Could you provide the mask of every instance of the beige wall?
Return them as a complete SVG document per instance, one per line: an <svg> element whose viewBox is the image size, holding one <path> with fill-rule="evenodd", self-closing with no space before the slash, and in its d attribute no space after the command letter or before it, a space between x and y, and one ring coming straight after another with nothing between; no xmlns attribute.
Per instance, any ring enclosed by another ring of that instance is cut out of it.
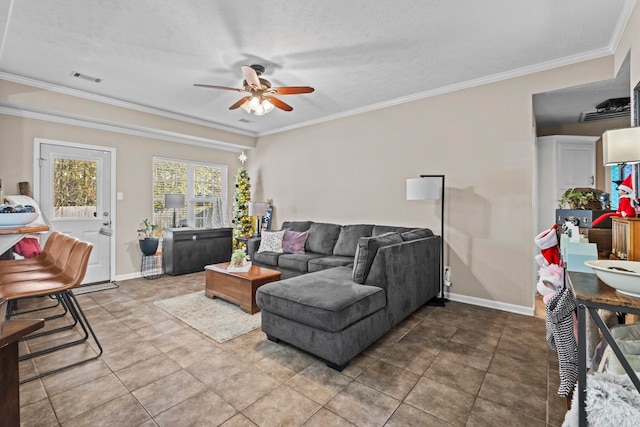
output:
<svg viewBox="0 0 640 427"><path fill-rule="evenodd" d="M33 138L41 138L74 143L111 147L116 149L116 191L124 193L124 200L116 202L116 276L131 275L139 271L141 257L136 237L136 231L141 220L152 215L152 156L156 155L179 159L203 161L228 165L228 200L233 200L235 174L239 166L238 155L241 145L234 151L226 151L176 143L70 125L0 114L0 174L6 194L18 194L18 182L23 181L33 182ZM180 132L186 135L212 138L221 140L226 139L226 133L210 129L208 135L204 127L105 105L103 119L117 119L120 124L125 118L128 122L154 128ZM25 94L21 95L14 93L11 98L19 96L22 102L32 102L36 106L40 100L47 101L47 96L61 100L57 94L23 86ZM94 102L71 97L73 107L83 111L82 105L86 104L85 114L93 114ZM240 135L232 135L228 142L242 143L249 149L254 143L254 138ZM21 86L3 82L0 88L16 88ZM69 107L69 103L62 103L60 108ZM231 207L229 206L229 218L231 218Z"/></svg>
<svg viewBox="0 0 640 427"><path fill-rule="evenodd" d="M400 105L305 128L259 138L254 161L249 169L252 176L258 177L257 199L273 198L275 207L274 221L277 226L284 220L308 219L341 223L372 223L430 227L439 232L438 206L425 202L405 201L405 179L423 174L446 174L446 258L452 267L453 283L451 293L470 301L477 299L494 301L505 306L533 307L534 283L533 255L532 188L534 169L534 130L532 122L532 94L609 78L613 76L613 61L609 57Z"/></svg>

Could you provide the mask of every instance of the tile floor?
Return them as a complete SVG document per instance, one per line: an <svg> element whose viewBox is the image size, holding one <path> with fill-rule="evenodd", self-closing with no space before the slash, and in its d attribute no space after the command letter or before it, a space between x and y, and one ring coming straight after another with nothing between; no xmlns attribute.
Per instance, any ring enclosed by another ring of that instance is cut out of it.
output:
<svg viewBox="0 0 640 427"><path fill-rule="evenodd" d="M78 297L105 350L101 358L78 367L23 384L20 389L22 426L30 426L296 426L561 426L566 401L556 395L559 379L556 353L546 348L544 320L453 302L445 308L424 306L352 361L342 373L327 368L323 362L290 346L269 342L259 329L219 345L153 305L154 301L204 289L204 272L189 275L151 280L138 279L119 282L117 289L86 294ZM95 344L85 344L19 364L21 379L56 363L95 352ZM22 351L42 347L49 338L39 338L21 344Z"/></svg>

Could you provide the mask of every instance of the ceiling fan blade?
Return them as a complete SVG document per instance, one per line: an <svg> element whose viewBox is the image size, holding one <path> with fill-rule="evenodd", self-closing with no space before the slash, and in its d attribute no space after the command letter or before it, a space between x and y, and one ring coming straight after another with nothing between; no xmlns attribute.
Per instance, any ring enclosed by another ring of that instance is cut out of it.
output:
<svg viewBox="0 0 640 427"><path fill-rule="evenodd" d="M314 88L307 86L290 86L288 87L279 87L271 88L272 91L277 94L280 95L299 94L310 93L314 92Z"/></svg>
<svg viewBox="0 0 640 427"><path fill-rule="evenodd" d="M194 84L194 86L201 87L219 89L235 91L240 92L246 92L244 89L240 88L236 88L221 86L212 85L204 84Z"/></svg>
<svg viewBox="0 0 640 427"><path fill-rule="evenodd" d="M256 72L252 67L246 65L241 67L244 78L249 86L253 87L255 89L259 89L261 88L261 84L259 80L258 76Z"/></svg>
<svg viewBox="0 0 640 427"><path fill-rule="evenodd" d="M267 96L269 97L266 97L274 106L282 110L287 111L292 111L293 109L294 108L284 102L272 96Z"/></svg>
<svg viewBox="0 0 640 427"><path fill-rule="evenodd" d="M238 108L252 97L248 96L243 98L242 98L235 103L229 107L229 110L233 110Z"/></svg>

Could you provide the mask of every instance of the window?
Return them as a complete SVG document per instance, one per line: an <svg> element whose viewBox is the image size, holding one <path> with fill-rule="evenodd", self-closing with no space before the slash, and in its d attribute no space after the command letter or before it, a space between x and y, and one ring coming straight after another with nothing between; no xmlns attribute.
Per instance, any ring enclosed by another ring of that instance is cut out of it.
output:
<svg viewBox="0 0 640 427"><path fill-rule="evenodd" d="M632 165L625 165L623 171L620 171L620 167L616 166L611 167L611 181L616 184L612 189L610 199L611 209L617 210L619 201L619 196L617 190L618 181L621 183L627 176L633 172Z"/></svg>
<svg viewBox="0 0 640 427"><path fill-rule="evenodd" d="M222 165L153 157L153 204L154 208L153 221L161 228L172 227L174 210L164 207L164 194L185 194L185 207L181 209L175 209L177 226L186 226L200 228L211 228L227 226L227 165Z"/></svg>
<svg viewBox="0 0 640 427"><path fill-rule="evenodd" d="M54 177L53 181L54 201L54 210L53 215L56 219L63 218L88 218L93 219L96 217L97 195L98 191L97 184L97 176L98 164L96 161L57 157L54 157Z"/></svg>

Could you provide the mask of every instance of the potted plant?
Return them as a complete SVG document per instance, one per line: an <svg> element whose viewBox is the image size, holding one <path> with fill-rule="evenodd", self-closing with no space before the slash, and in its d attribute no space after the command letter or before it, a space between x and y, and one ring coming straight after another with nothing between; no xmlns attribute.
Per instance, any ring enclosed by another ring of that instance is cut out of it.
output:
<svg viewBox="0 0 640 427"><path fill-rule="evenodd" d="M602 209L600 200L599 202L599 197L602 191L590 188L570 188L563 193L559 202L559 208L563 209L567 204L570 209L579 210L595 210Z"/></svg>
<svg viewBox="0 0 640 427"><path fill-rule="evenodd" d="M157 229L159 228L157 224L152 224L148 218L143 220L141 224L143 226L137 230L139 239L140 248L143 254L149 256L155 254L158 248L159 240L155 235Z"/></svg>
<svg viewBox="0 0 640 427"><path fill-rule="evenodd" d="M248 272L251 267L251 262L248 261L246 252L245 247L238 249L234 250L232 254L230 264L227 269L228 271L235 272Z"/></svg>

